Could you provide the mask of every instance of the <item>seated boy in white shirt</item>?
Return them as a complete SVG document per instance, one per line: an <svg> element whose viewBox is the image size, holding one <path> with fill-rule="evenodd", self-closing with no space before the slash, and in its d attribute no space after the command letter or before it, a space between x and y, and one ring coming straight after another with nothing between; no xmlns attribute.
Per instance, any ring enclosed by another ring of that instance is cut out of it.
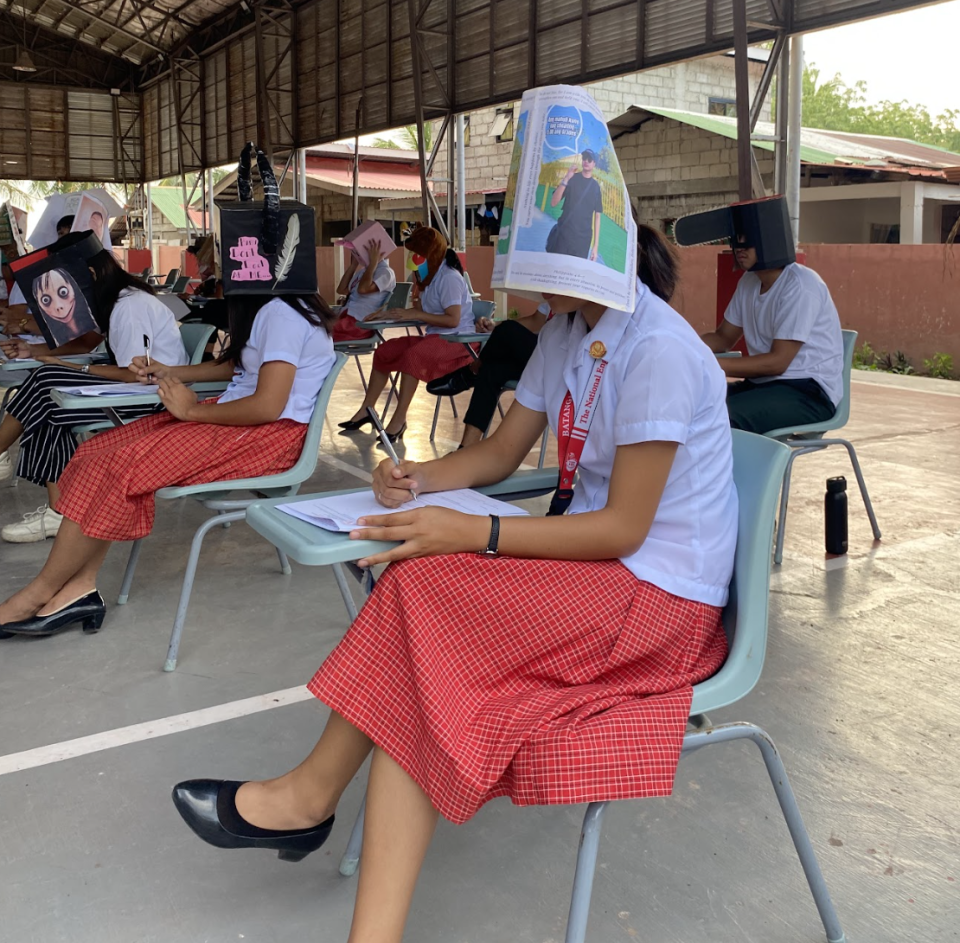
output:
<svg viewBox="0 0 960 943"><path fill-rule="evenodd" d="M744 336L747 348L747 357L720 359L720 365L728 377L743 378L727 387L727 404L732 427L762 434L774 429L825 421L833 416L842 396L843 343L838 313L825 283L816 272L795 262L788 220L783 214L784 233L770 233L770 225L780 225L779 214L768 213L762 225L737 232L733 240L736 263L745 272L717 330L701 336L715 353L728 351ZM764 253L764 234L770 248Z"/></svg>

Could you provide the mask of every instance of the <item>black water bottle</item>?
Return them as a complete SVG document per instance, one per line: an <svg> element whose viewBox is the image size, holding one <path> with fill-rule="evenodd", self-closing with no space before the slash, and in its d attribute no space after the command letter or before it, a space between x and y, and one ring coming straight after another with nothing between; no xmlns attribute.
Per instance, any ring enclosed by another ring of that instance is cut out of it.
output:
<svg viewBox="0 0 960 943"><path fill-rule="evenodd" d="M848 547L848 527L846 479L842 476L827 479L826 483L825 506L825 549L828 554L841 555L847 553Z"/></svg>

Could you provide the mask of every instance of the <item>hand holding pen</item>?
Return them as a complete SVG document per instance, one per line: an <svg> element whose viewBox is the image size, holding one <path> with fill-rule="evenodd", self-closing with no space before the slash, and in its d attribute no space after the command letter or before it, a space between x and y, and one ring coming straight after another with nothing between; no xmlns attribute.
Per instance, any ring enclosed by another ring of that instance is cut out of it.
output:
<svg viewBox="0 0 960 943"><path fill-rule="evenodd" d="M374 472L373 488L378 501L386 507L394 508L399 507L411 497L415 503L417 499L416 483L411 479L412 472L419 466L413 462L401 462L378 416L372 406L366 409L370 417L392 464L388 472L384 470L385 461ZM398 478L396 469L400 469L401 473Z"/></svg>

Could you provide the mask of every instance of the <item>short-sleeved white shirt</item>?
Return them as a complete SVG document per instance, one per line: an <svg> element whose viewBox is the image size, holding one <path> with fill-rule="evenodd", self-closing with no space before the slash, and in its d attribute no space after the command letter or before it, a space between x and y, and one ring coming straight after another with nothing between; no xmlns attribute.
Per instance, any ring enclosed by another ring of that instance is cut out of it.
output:
<svg viewBox="0 0 960 943"><path fill-rule="evenodd" d="M475 329L472 308L472 300L464 278L457 270L443 262L429 285L421 295L421 310L430 314L443 314L451 305L460 305L460 320L458 326L452 327L427 326L426 334L472 333Z"/></svg>
<svg viewBox="0 0 960 943"><path fill-rule="evenodd" d="M16 281L10 290L8 303L11 307L13 306L26 304L26 299L19 285Z"/></svg>
<svg viewBox="0 0 960 943"><path fill-rule="evenodd" d="M309 423L320 390L336 359L332 338L323 327L313 325L281 298L277 296L263 305L255 317L249 340L241 352L240 363L235 370L233 379L227 389L219 398L219 402L227 402L253 395L256 390L261 366L266 362L281 361L292 364L296 367L294 382L286 406L278 419L289 419L304 424Z"/></svg>
<svg viewBox="0 0 960 943"><path fill-rule="evenodd" d="M638 281L637 302L633 313L608 309L591 332L580 314L554 317L539 333L538 344L519 382L515 397L525 407L545 413L555 434L560 410L568 388L578 405L596 363L588 351L593 341L603 342L609 363L601 383L599 403L581 457L578 481L569 514L601 510L606 504L617 446L652 441L677 442L679 446L654 520L641 548L621 561L634 575L680 597L717 606L725 605L732 573L738 521L738 502L732 475L732 440L725 400L726 380L712 353L683 318Z"/></svg>
<svg viewBox="0 0 960 943"><path fill-rule="evenodd" d="M171 311L155 296L147 292L126 288L121 291L110 313L107 338L110 350L118 366L123 367L129 366L134 357L145 355L144 337L149 338L149 353L152 360L171 366L185 365L190 362L183 344L178 324Z"/></svg>
<svg viewBox="0 0 960 943"><path fill-rule="evenodd" d="M751 378L752 382L761 383L779 379L813 379L819 384L834 405L839 403L843 394L843 341L838 313L826 284L815 271L796 262L785 267L768 292L760 294L760 278L753 272L743 274L724 316L729 323L742 328L748 352L752 355L769 353L775 340L789 340L801 342L802 346L785 372L776 376Z"/></svg>
<svg viewBox="0 0 960 943"><path fill-rule="evenodd" d="M349 286L348 296L344 306L346 312L358 320L363 320L366 316L379 310L387 301L396 286L396 275L386 260L382 259L376 267L372 281L380 291L364 294L358 291L358 287L365 271L365 267L359 268L353 277Z"/></svg>

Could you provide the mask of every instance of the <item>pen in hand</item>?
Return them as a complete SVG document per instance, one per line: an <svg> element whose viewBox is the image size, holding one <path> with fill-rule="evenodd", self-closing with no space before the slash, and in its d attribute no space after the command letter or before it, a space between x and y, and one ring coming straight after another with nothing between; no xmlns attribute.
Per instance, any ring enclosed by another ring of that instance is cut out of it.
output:
<svg viewBox="0 0 960 943"><path fill-rule="evenodd" d="M150 339L148 335L144 333L143 337L144 353L147 368L151 366L150 355Z"/></svg>
<svg viewBox="0 0 960 943"><path fill-rule="evenodd" d="M367 406L367 411L371 419L385 449L388 455L398 468L400 465L400 460L390 441L388 436L374 408ZM411 493L414 501L416 501L418 496L416 491L411 488Z"/></svg>

